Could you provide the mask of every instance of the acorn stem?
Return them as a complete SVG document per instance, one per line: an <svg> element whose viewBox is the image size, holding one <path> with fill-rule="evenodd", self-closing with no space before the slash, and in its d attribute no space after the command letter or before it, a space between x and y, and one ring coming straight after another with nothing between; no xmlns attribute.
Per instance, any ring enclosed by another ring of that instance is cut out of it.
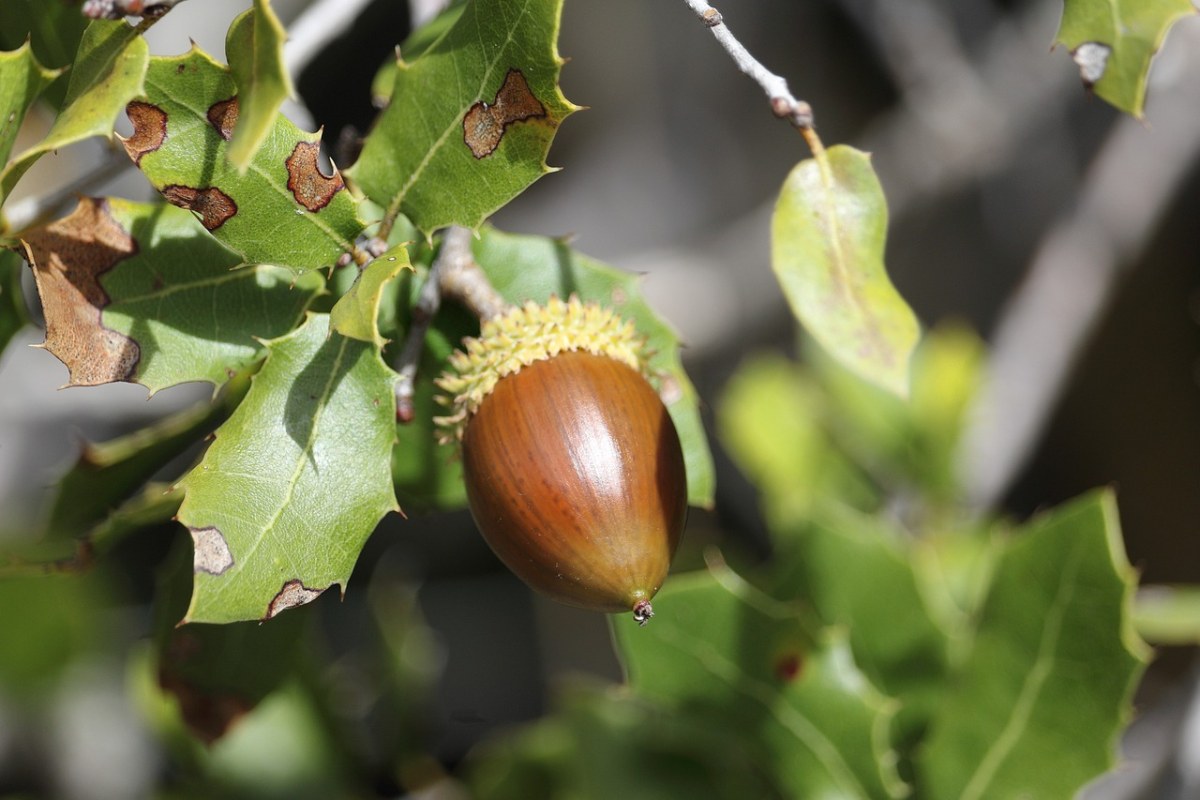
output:
<svg viewBox="0 0 1200 800"><path fill-rule="evenodd" d="M443 233L441 248L431 266L412 312L412 321L397 361L398 378L395 387L397 421L404 423L412 422L415 415L413 401L415 380L426 334L444 298L454 299L483 322L503 313L510 305L495 289L474 258L471 249L472 230L459 226L451 226Z"/></svg>
<svg viewBox="0 0 1200 800"><path fill-rule="evenodd" d="M644 627L654 615L654 611L649 600L640 600L633 606L633 615L635 620L639 625Z"/></svg>

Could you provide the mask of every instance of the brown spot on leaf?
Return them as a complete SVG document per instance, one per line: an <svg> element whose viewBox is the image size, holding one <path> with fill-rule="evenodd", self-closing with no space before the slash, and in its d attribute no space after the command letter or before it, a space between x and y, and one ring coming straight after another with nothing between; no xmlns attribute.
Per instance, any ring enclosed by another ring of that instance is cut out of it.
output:
<svg viewBox="0 0 1200 800"><path fill-rule="evenodd" d="M792 682L799 678L803 668L803 660L800 653L790 652L782 655L776 660L775 667L775 671L776 677L785 682Z"/></svg>
<svg viewBox="0 0 1200 800"><path fill-rule="evenodd" d="M476 159L481 159L492 154L499 145L508 125L528 119L546 117L546 109L533 94L522 71L510 69L493 103L477 102L467 112L463 119L464 141Z"/></svg>
<svg viewBox="0 0 1200 800"><path fill-rule="evenodd" d="M237 213L237 205L233 199L216 187L209 187L202 189L173 184L163 188L161 192L165 199L177 206L194 211L198 214L203 225L208 230L212 232Z"/></svg>
<svg viewBox="0 0 1200 800"><path fill-rule="evenodd" d="M238 119L239 111L238 100L236 96L215 103L209 108L206 115L209 122L225 141L231 141L234 129Z"/></svg>
<svg viewBox="0 0 1200 800"><path fill-rule="evenodd" d="M326 590L306 588L299 579L293 579L284 583L281 589L269 604L264 621L274 617L283 611L309 603L321 595Z"/></svg>
<svg viewBox="0 0 1200 800"><path fill-rule="evenodd" d="M133 126L133 134L129 137L121 140L129 156L138 166L144 155L160 148L167 137L167 114L156 106L143 102L133 101L126 106L126 114Z"/></svg>
<svg viewBox="0 0 1200 800"><path fill-rule="evenodd" d="M344 188L344 183L339 173L335 170L333 176L326 176L320 172L318 164L319 145L314 142L302 142L298 143L285 162L288 174L287 188L291 191L296 201L310 212L316 212L328 205L336 193Z"/></svg>
<svg viewBox="0 0 1200 800"><path fill-rule="evenodd" d="M83 197L74 211L65 218L27 232L23 237L28 257L33 269L46 320L45 347L66 365L70 374L69 385L95 385L117 381L133 381L141 349L134 340L102 325L102 311L111 301L101 283L100 277L139 251L136 242L113 218L105 201Z"/></svg>
<svg viewBox="0 0 1200 800"><path fill-rule="evenodd" d="M204 572L213 575L221 575L234 565L234 560L225 537L217 527L194 528L189 528L194 544L194 573Z"/></svg>

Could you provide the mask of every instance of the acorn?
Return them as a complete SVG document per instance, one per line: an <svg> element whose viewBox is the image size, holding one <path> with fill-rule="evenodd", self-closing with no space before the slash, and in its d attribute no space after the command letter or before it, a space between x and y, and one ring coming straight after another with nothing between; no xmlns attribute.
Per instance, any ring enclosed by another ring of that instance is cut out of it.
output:
<svg viewBox="0 0 1200 800"><path fill-rule="evenodd" d="M544 307L530 302L485 322L479 338L465 340L465 349L450 356L451 369L437 381L452 412L436 420L442 426L443 440L460 442L468 504L477 526L496 555L526 584L562 603L604 612L631 611L642 625L654 614L650 601L664 582L686 518L687 484L681 445L669 413L649 381L645 344L633 327L610 311L572 297L567 303L553 297Z"/></svg>

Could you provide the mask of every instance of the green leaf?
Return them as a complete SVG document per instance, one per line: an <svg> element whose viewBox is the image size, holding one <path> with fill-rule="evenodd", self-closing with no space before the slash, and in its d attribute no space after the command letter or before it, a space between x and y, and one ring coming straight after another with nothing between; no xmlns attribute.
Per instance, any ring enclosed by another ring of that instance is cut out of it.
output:
<svg viewBox="0 0 1200 800"><path fill-rule="evenodd" d="M24 260L13 251L0 249L0 356L14 335L28 323L28 315L21 287L21 271L24 265Z"/></svg>
<svg viewBox="0 0 1200 800"><path fill-rule="evenodd" d="M78 536L107 516L169 462L210 432L227 416L245 394L249 384L248 378L243 376L226 387L219 402L199 404L175 413L129 434L101 443L84 442L78 459L59 481L46 526L51 536Z"/></svg>
<svg viewBox="0 0 1200 800"><path fill-rule="evenodd" d="M918 320L887 277L883 260L888 211L882 190L867 155L842 144L797 165L785 181L772 218L772 265L795 316L826 350L855 372L898 395L907 396L909 384L909 360L919 335Z"/></svg>
<svg viewBox="0 0 1200 800"><path fill-rule="evenodd" d="M69 367L71 385L91 385L113 381L137 381L153 391L185 381L225 382L233 372L261 358L262 347L255 337L276 337L292 329L324 282L318 273L296 277L289 270L267 265L239 268L240 258L206 233L190 213L166 204L145 204L117 199L83 199L70 216L24 234L47 321L46 347Z"/></svg>
<svg viewBox="0 0 1200 800"><path fill-rule="evenodd" d="M634 798L648 800L778 798L785 796L755 763L752 745L724 726L701 726L681 715L670 714L654 703L616 687L606 689L578 685L559 700L557 713L511 736L497 737L473 753L469 766L471 796L483 800L528 800L534 798Z"/></svg>
<svg viewBox="0 0 1200 800"><path fill-rule="evenodd" d="M63 109L45 138L19 155L0 172L0 205L11 193L12 189L29 168L44 154L95 136L111 139L116 117L130 100L144 92L143 83L147 68L148 52L147 45L135 28L122 21L95 20L91 23L85 32L70 73L70 79Z"/></svg>
<svg viewBox="0 0 1200 800"><path fill-rule="evenodd" d="M907 789L895 773L895 755L887 746L887 729L895 704L878 693L855 665L843 636L830 630L814 641L798 613L759 594L722 566L713 572L674 578L655 599L657 615L647 627L616 625L617 640L635 691L692 718L696 724L732 730L756 750L758 764L769 770L789 797L901 797Z"/></svg>
<svg viewBox="0 0 1200 800"><path fill-rule="evenodd" d="M718 431L733 458L761 494L768 521L777 529L809 518L820 504L836 497L858 508L873 508L878 502L878 494L861 471L836 447L827 430L831 411L828 395L810 373L781 355L761 355L744 362L727 384L717 408Z"/></svg>
<svg viewBox="0 0 1200 800"><path fill-rule="evenodd" d="M360 159L346 172L368 197L386 207L389 217L403 212L427 237L435 230L453 223L473 228L548 171L544 158L560 122L577 108L564 98L557 84L561 61L555 49L562 0L471 0L454 26L414 62L399 64L390 103L366 139Z"/></svg>
<svg viewBox="0 0 1200 800"><path fill-rule="evenodd" d="M301 272L336 263L343 254L350 252L363 225L357 215L357 203L345 188L340 175L324 176L318 166L320 135L303 133L284 117L276 115L270 131L243 175L230 163L228 154L241 114L235 81L229 70L195 47L181 56L152 58L146 80L147 100L130 104L127 110L135 131L123 144L132 159L169 202L194 211L206 229L249 264L273 264Z"/></svg>
<svg viewBox="0 0 1200 800"><path fill-rule="evenodd" d="M379 349L386 342L379 331L378 319L384 290L388 283L406 269L411 270L407 247L404 243L391 248L362 268L352 288L338 300L331 312L331 324L334 331L348 337L372 343Z"/></svg>
<svg viewBox="0 0 1200 800"><path fill-rule="evenodd" d="M925 591L911 555L894 532L872 518L849 511L834 511L828 507L819 512L817 521L798 530L777 532L772 572L764 587L772 596L784 600L802 600L811 606L826 624L845 628L856 663L877 688L902 702L893 727L897 747L906 755L917 745L945 695L949 669L950 633L963 633L942 624L927 604Z"/></svg>
<svg viewBox="0 0 1200 800"><path fill-rule="evenodd" d="M1117 108L1139 118L1143 116L1147 76L1154 56L1171 26L1180 18L1196 12L1191 0L1065 0L1063 16L1056 40L1068 48L1079 67L1084 84Z"/></svg>
<svg viewBox="0 0 1200 800"><path fill-rule="evenodd" d="M1067 797L1113 764L1116 737L1131 713L1130 696L1147 658L1146 648L1133 631L1130 616L1135 576L1124 557L1114 500L1109 492L1096 492L1036 520L1000 554L969 654L939 711L916 763L922 797L964 800L1001 797Z"/></svg>
<svg viewBox="0 0 1200 800"><path fill-rule="evenodd" d="M81 14L78 6L68 2L48 2L44 0L3 0L3 23L0 27L0 49L16 50L29 40L37 60L48 68L59 71L59 76L41 97L55 108L60 107L66 93L67 79L61 75L61 68L71 65L89 20Z"/></svg>
<svg viewBox="0 0 1200 800"><path fill-rule="evenodd" d="M565 299L572 294L613 309L632 322L646 339L651 353L650 367L658 379L659 389L680 437L687 471L690 504L711 507L715 483L712 461L699 411L698 397L682 366L677 335L652 310L642 298L638 277L615 269L576 252L564 243L543 237L510 235L487 227L473 246L476 259L500 294L514 304L528 300L544 302L553 294Z"/></svg>
<svg viewBox="0 0 1200 800"><path fill-rule="evenodd" d="M1167 645L1200 645L1200 587L1189 585L1152 585L1142 587L1138 592L1134 612L1134 624L1140 635L1152 643Z"/></svg>
<svg viewBox="0 0 1200 800"><path fill-rule="evenodd" d="M0 162L6 162L28 108L44 89L61 72L47 69L39 64L28 40L18 49L11 52L0 52Z"/></svg>
<svg viewBox="0 0 1200 800"><path fill-rule="evenodd" d="M283 61L283 48L286 32L267 0L254 0L254 6L236 18L229 29L226 40L226 55L237 90L239 117L226 155L232 165L244 175L257 151L274 127L279 107L294 91Z"/></svg>
<svg viewBox="0 0 1200 800"><path fill-rule="evenodd" d="M220 429L200 465L179 483L187 492L178 517L196 542L194 589L185 622L223 622L270 618L284 610L310 601L336 583L344 588L362 546L384 514L397 509L388 465L395 429L394 373L383 364L377 348L330 332L328 315L311 315L301 328L268 344L268 358L236 412Z"/></svg>

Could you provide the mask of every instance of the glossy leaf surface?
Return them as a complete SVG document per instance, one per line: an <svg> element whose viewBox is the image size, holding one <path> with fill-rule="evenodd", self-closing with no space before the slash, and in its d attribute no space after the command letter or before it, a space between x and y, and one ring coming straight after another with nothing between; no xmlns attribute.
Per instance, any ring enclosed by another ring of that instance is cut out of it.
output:
<svg viewBox="0 0 1200 800"><path fill-rule="evenodd" d="M328 316L317 314L292 333L268 343L268 358L236 412L218 431L201 464L180 482L187 493L178 518L190 530L195 544L194 587L186 622L221 622L270 618L286 609L309 602L336 584L343 588L366 539L386 512L398 510L388 467L395 429L394 373L384 365L374 347L330 332Z"/></svg>
<svg viewBox="0 0 1200 800"><path fill-rule="evenodd" d="M12 52L0 52L0 162L6 162L28 108L50 82L57 76L58 72L44 68L36 59L28 41Z"/></svg>
<svg viewBox="0 0 1200 800"><path fill-rule="evenodd" d="M399 63L388 105L366 139L359 161L346 172L367 195L392 214L403 213L426 235L454 223L473 228L548 171L544 158L560 122L576 108L564 98L557 84L561 62L555 50L562 0L473 0L467 4L451 29L411 63Z"/></svg>
<svg viewBox="0 0 1200 800"><path fill-rule="evenodd" d="M348 337L372 343L377 347L383 347L384 339L379 330L378 319L385 290L388 284L406 269L411 270L407 246L402 244L391 248L362 268L353 286L337 301L331 312L331 324L334 331Z"/></svg>
<svg viewBox="0 0 1200 800"><path fill-rule="evenodd" d="M345 187L339 174L324 175L319 160L320 136L303 132L283 116L275 115L273 124L243 175L229 162L229 149L242 114L235 81L229 70L196 47L182 56L152 58L147 77L147 97L127 107L135 132L123 143L132 160L170 203L192 210L205 228L249 264L273 264L301 272L336 263L350 249L363 226L357 215L357 204Z"/></svg>

